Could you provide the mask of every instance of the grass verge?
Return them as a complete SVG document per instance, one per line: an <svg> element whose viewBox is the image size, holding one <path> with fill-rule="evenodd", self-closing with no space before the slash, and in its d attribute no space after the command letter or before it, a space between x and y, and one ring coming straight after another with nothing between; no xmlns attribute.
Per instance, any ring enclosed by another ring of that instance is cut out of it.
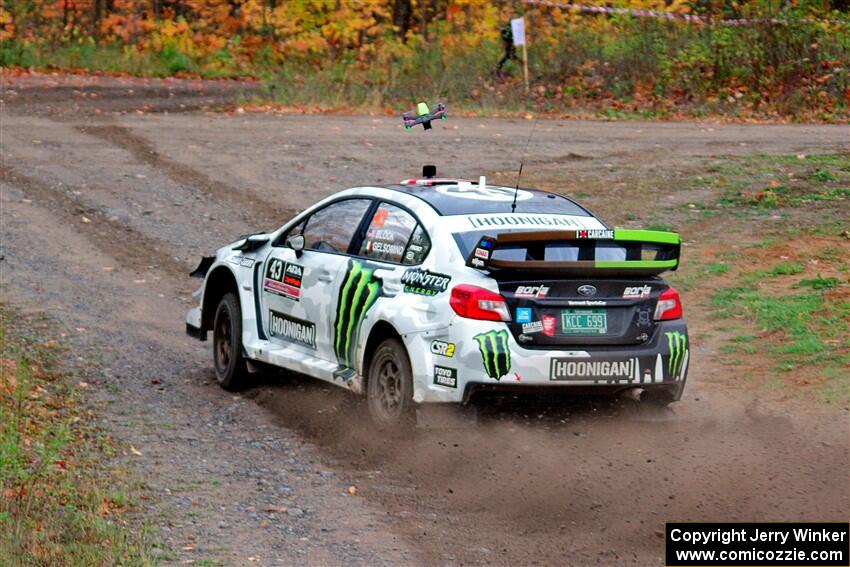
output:
<svg viewBox="0 0 850 567"><path fill-rule="evenodd" d="M850 197L850 158L845 154L826 154L809 156L801 155L754 155L717 165L711 169L711 174L698 179L699 183L715 186L724 190L718 205L727 208L739 208L751 211L764 212L782 208L799 208L822 202L846 202Z"/></svg>
<svg viewBox="0 0 850 567"><path fill-rule="evenodd" d="M737 361L742 366L753 366L766 356L772 383L779 387L792 385L813 387L824 401L846 407L850 401L850 318L850 286L844 273L841 277L826 276L801 277L807 270L832 268L824 263L811 264L785 260L767 269L745 270L738 273L732 285L721 287L711 296L711 305L716 316L737 320L737 334L726 341L720 350L733 358L740 353L751 359Z"/></svg>
<svg viewBox="0 0 850 567"><path fill-rule="evenodd" d="M21 319L0 303L0 494L0 561L4 566L55 565L151 565L147 552L147 529L138 529L127 516L134 503L135 489L127 479L127 470L110 466L110 461L119 451L114 442L94 425L92 416L81 403L79 391L59 369L61 350L55 340L33 334L33 322L27 318Z"/></svg>

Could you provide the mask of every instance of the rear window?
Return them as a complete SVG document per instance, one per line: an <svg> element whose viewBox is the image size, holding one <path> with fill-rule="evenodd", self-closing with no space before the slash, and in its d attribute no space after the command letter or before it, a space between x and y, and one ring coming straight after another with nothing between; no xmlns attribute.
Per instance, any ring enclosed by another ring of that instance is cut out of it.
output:
<svg viewBox="0 0 850 567"><path fill-rule="evenodd" d="M532 243L528 245L520 244L513 247L500 247L493 252L493 259L515 261L545 261L558 262L588 260L623 261L627 260L627 248L611 241L596 241L590 240L582 243L572 242L546 242ZM454 238L464 258L467 258L482 236L494 234L492 230L454 233ZM534 228L522 230L499 230L500 233L513 232L533 232Z"/></svg>

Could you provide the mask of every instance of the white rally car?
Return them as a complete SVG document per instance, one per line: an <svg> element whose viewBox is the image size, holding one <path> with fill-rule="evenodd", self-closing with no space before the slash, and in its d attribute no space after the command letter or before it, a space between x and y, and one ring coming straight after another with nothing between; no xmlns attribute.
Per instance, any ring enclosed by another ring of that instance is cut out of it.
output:
<svg viewBox="0 0 850 567"><path fill-rule="evenodd" d="M371 416L379 423L392 424L407 417L416 403L467 402L479 390L506 390L617 394L627 391L666 403L680 399L687 376L689 345L679 294L657 274L678 267L680 237L668 232L613 230L574 201L556 194L453 179L424 178L404 181L396 185L349 188L321 201L272 232L249 235L203 259L192 275L205 280L195 296L201 304L187 313L187 332L204 340L212 330L215 373L222 388L242 388L258 362L299 372L366 395Z"/></svg>

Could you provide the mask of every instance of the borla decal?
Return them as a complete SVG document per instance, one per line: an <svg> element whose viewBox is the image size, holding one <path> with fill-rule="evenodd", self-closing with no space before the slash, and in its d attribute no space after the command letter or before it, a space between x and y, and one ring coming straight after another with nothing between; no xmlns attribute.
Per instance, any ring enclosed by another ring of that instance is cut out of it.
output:
<svg viewBox="0 0 850 567"><path fill-rule="evenodd" d="M269 331L272 336L312 348L316 349L316 331L315 324L285 314L270 310Z"/></svg>
<svg viewBox="0 0 850 567"><path fill-rule="evenodd" d="M359 260L350 260L346 274L340 287L334 326L335 337L334 341L335 353L340 365L347 368L353 368L355 349L358 341L361 324L366 314L381 294L382 284L380 278L374 276L374 268Z"/></svg>
<svg viewBox="0 0 850 567"><path fill-rule="evenodd" d="M670 379L678 380L682 376L688 354L687 345L687 336L679 332L666 332L665 334L668 340L669 357L668 362L668 371Z"/></svg>
<svg viewBox="0 0 850 567"><path fill-rule="evenodd" d="M446 291L451 280L450 276L444 274L434 273L424 269L407 269L402 276L401 281L404 285L403 289L405 292L429 296L433 296Z"/></svg>
<svg viewBox="0 0 850 567"><path fill-rule="evenodd" d="M264 291L298 301L300 297L303 275L303 267L293 263L285 262L276 258L269 262L264 281L263 287Z"/></svg>
<svg viewBox="0 0 850 567"><path fill-rule="evenodd" d="M548 286L540 285L538 286L518 286L514 293L514 297L519 298L545 298L549 292L550 288Z"/></svg>
<svg viewBox="0 0 850 567"><path fill-rule="evenodd" d="M650 297L652 289L649 285L642 286L637 286L625 287L622 297L625 299L639 299L646 298Z"/></svg>
<svg viewBox="0 0 850 567"><path fill-rule="evenodd" d="M509 348L508 336L508 331L504 330L490 331L476 335L473 338L477 341L487 375L491 378L498 380L509 373L511 366L511 354Z"/></svg>

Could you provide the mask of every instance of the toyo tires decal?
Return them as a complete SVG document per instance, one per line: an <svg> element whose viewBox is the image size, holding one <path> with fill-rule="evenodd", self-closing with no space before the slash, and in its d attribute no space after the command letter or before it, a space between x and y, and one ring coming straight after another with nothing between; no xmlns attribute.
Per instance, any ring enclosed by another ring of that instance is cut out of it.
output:
<svg viewBox="0 0 850 567"><path fill-rule="evenodd" d="M334 327L335 335L334 344L335 352L339 364L344 367L353 367L355 348L358 342L360 327L365 315L380 295L382 284L381 280L374 276L374 270L366 266L364 262L356 260L351 260L340 288Z"/></svg>
<svg viewBox="0 0 850 567"><path fill-rule="evenodd" d="M669 357L668 362L668 371L670 379L678 379L682 371L687 351L687 336L679 332L666 332L665 334L668 340Z"/></svg>
<svg viewBox="0 0 850 567"><path fill-rule="evenodd" d="M508 336L508 331L504 330L498 331L490 331L476 335L473 338L477 341L487 375L491 378L498 380L509 373L511 366L511 356L509 348Z"/></svg>

